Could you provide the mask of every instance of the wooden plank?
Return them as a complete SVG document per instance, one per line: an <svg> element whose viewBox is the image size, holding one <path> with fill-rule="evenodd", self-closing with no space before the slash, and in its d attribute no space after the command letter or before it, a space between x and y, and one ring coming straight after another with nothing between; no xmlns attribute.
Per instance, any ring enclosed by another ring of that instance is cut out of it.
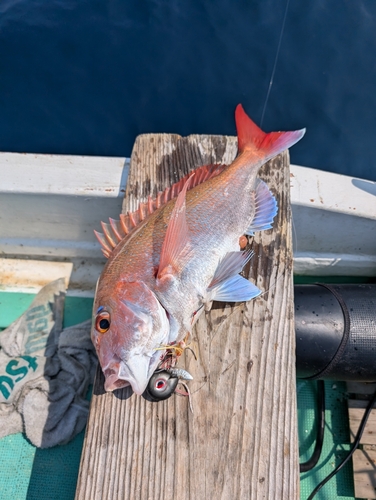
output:
<svg viewBox="0 0 376 500"><path fill-rule="evenodd" d="M354 400L350 399L352 400L348 400L349 421L350 429L350 438L353 443L356 434L357 434L359 427L361 421L368 403L368 400ZM376 445L376 408L374 407L371 412L368 418L367 423L363 432L360 443L363 444Z"/></svg>
<svg viewBox="0 0 376 500"><path fill-rule="evenodd" d="M63 277L65 280L65 286L68 288L72 271L73 264L69 262L52 262L28 259L27 260L4 258L0 258L0 276L1 290L15 291L16 292L21 291L25 293L38 293L40 289L53 281Z"/></svg>
<svg viewBox="0 0 376 500"><path fill-rule="evenodd" d="M366 449L361 450L359 449L354 452L353 459L354 483L355 497L359 498L376 499L376 450Z"/></svg>
<svg viewBox="0 0 376 500"><path fill-rule="evenodd" d="M348 403L350 434L351 443L353 442L358 430L369 400L373 394L376 388L376 383L369 383L349 381L347 383L347 391L350 396ZM370 445L376 445L376 408L374 408L370 414L360 442L361 444Z"/></svg>
<svg viewBox="0 0 376 500"><path fill-rule="evenodd" d="M369 415L366 426L363 432L360 443L361 448L355 451L352 459L353 463L353 469L355 496L359 498L376 499L376 409L374 408ZM348 401L350 436L351 442L353 442L357 433L368 403L376 388L376 383L366 383L349 381L347 384L347 391L351 397Z"/></svg>
<svg viewBox="0 0 376 500"><path fill-rule="evenodd" d="M255 255L245 273L265 292L259 298L246 304L230 305L215 303L211 312L201 316L193 332L193 348L199 357L197 362L187 350L179 363L195 377L190 384L194 413L190 412L187 398L175 396L164 402L152 403L131 394L129 388L104 394L102 373L97 372L76 492L76 500L115 499L162 499L177 498L181 500L247 498L299 499L299 478L295 375L295 342L293 297L289 159L287 151L261 168L260 175L268 184L277 197L279 210L273 230L259 233L251 242ZM236 138L220 136L191 136L184 138L174 135L159 134L138 137L132 153L130 173L124 204L124 211L134 209L139 201L181 177L193 168L206 163L229 163L236 155Z"/></svg>

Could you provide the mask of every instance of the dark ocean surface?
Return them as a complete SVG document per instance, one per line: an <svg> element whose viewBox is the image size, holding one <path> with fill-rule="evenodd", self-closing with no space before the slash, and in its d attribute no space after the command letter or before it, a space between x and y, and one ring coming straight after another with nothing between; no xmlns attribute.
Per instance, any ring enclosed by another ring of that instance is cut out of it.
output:
<svg viewBox="0 0 376 500"><path fill-rule="evenodd" d="M233 113L239 101L259 125L271 77L287 3L283 0L231 1L219 0L2 0L0 4L0 151L121 156L129 156L136 135L145 132L174 132L184 135L192 133L235 134ZM262 126L266 131L307 127L307 136L290 151L293 163L376 180L376 0L317 0L313 2L290 0L273 81Z"/></svg>

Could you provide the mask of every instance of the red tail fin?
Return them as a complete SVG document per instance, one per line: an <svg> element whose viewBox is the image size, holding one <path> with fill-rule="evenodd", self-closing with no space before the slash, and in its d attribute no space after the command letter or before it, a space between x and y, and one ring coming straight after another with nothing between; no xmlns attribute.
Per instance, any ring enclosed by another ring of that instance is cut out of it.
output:
<svg viewBox="0 0 376 500"><path fill-rule="evenodd" d="M277 132L265 133L253 122L245 112L241 104L239 104L236 109L235 114L236 125L238 137L238 147L239 153L247 149L263 150L267 158L270 158L289 148L301 139L305 133L305 129L289 132Z"/></svg>

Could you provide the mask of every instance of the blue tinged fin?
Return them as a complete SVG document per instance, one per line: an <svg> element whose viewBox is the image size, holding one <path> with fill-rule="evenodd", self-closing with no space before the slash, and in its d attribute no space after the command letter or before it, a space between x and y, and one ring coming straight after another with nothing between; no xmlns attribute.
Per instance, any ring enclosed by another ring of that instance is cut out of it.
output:
<svg viewBox="0 0 376 500"><path fill-rule="evenodd" d="M252 256L253 252L248 250L244 252L229 252L219 264L212 281L207 290L209 302L213 300L227 302L238 302L247 301L259 295L261 292L258 288L246 279L239 275L239 273Z"/></svg>
<svg viewBox="0 0 376 500"><path fill-rule="evenodd" d="M256 187L255 196L255 215L250 226L245 233L246 234L252 236L254 235L254 231L259 231L272 228L273 220L278 211L277 203L275 198L270 191L265 182L259 179Z"/></svg>
<svg viewBox="0 0 376 500"><path fill-rule="evenodd" d="M256 297L261 294L261 291L253 284L249 281L243 277L237 274L237 275L232 277L215 287L211 292L210 300L225 302L241 302L250 300Z"/></svg>
<svg viewBox="0 0 376 500"><path fill-rule="evenodd" d="M250 250L245 250L247 251L228 252L219 264L215 272L213 279L209 286L209 289L212 289L222 282L226 281L227 279L236 275L240 273L245 265L252 257L254 253Z"/></svg>

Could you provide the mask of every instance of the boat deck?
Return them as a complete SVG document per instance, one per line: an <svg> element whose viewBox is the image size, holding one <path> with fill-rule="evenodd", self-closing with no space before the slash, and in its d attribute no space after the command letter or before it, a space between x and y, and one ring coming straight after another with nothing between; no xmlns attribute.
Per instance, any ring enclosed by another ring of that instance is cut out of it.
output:
<svg viewBox="0 0 376 500"><path fill-rule="evenodd" d="M63 272L71 273L71 294L84 293L91 294L99 271L103 265L97 246L92 241L92 227L98 228L98 221L107 214L115 218L121 204L119 196L125 187L129 161L125 159L106 159L98 163L98 158L59 157L2 153L0 160L13 166L4 170L1 201L4 213L14 216L2 220L2 250L6 257L14 256L18 262L16 267L10 258L1 259L1 276L12 279L4 285L13 293L0 291L0 328L4 328L24 311L34 295L27 293L18 294L14 290L35 290L40 286L41 272L48 265L70 267ZM374 203L374 185L369 182L295 166L291 170L291 189L297 244L295 250L295 270L306 275L299 279L301 283L322 280L319 276L326 276L326 282L351 282L361 276L374 276L374 242L373 233L375 220ZM17 434L0 440L1 471L0 498L24 498L42 500L57 498L64 500L72 499L76 488L78 469L83 443L83 433L67 445L47 450L36 450L21 434ZM322 458L314 471L301 476L301 498L305 499L319 481L330 472L349 447L346 394L343 384L327 383L327 427ZM315 411L314 390L312 383L297 381L298 416L301 462L308 457L312 448L312 428ZM351 465L347 465L336 477L325 486L324 498L354 499ZM67 296L64 324L71 325L91 317L92 299ZM360 234L368 236L362 248L362 261L349 244L359 245L356 237L349 241L346 232L346 251L339 245L339 253L329 254L338 242L344 227L350 227L350 210L357 214L356 225ZM64 171L74 173L74 179L83 189L60 186L52 193L55 170L51 168L58 160L63 163ZM22 178L32 169L39 183L28 192L20 192L18 178ZM54 215L53 224L46 223L45 200L58 204L59 209ZM321 218L331 221L327 234L322 238ZM110 182L103 186L102 165L111 173ZM346 206L347 201L339 197L350 192L355 207ZM66 260L67 251L72 262L46 262L43 256L59 261ZM259 275L257 267L252 267L250 277L255 281ZM92 185L89 171L98 174L97 184ZM227 374L231 374L231 361L226 360ZM51 281L54 274L48 271L44 279ZM227 311L213 311L214 317ZM225 381L220 391L229 389ZM41 261L37 262L27 260L31 256ZM271 466L268 471L274 475L276 470ZM249 402L257 392L254 387ZM313 227L320 228L320 232L312 232ZM92 189L98 184L103 191ZM344 271L352 276L343 278ZM250 424L257 421L253 414ZM336 184L335 194L330 189ZM81 172L82 182L76 176ZM329 186L328 190L323 192L323 186ZM178 405L186 402L180 398ZM99 216L95 209L104 213ZM317 202L313 210L308 209ZM25 275L28 281L25 288ZM263 245L265 240L256 244Z"/></svg>
<svg viewBox="0 0 376 500"><path fill-rule="evenodd" d="M102 372L97 372L77 488L76 499L125 498L177 498L181 499L214 498L297 498L299 489L299 467L295 381L295 338L292 270L293 257L292 250L289 161L287 151L261 167L260 174L277 198L279 210L272 230L260 232L249 242L255 254L245 273L265 293L244 305L216 304L210 313L201 316L193 331L192 346L198 357L197 362L189 351L183 355L183 366L195 379L189 384L192 395L193 414L190 410L188 398L176 396L157 404L131 394L128 388L104 394ZM138 137L132 153L124 207L124 211L133 210L156 189L160 190L183 177L195 166L220 163L229 164L236 155L237 143L234 137L212 136L191 136L184 138L175 135L155 134Z"/></svg>
<svg viewBox="0 0 376 500"><path fill-rule="evenodd" d="M20 500L49 500L53 499L70 500L74 498L85 432L80 432L70 443L50 449L37 449L21 434L12 435L0 440L0 499L16 498ZM305 500L317 484L344 458L350 447L350 437L347 404L348 395L345 382L325 382L326 400L326 428L322 454L319 462L314 470L300 475L300 499ZM316 414L317 410L316 383L312 381L303 381L297 380L297 408L300 462L306 461L311 455L314 447ZM0 292L0 330L7 326L27 309L35 294ZM348 463L322 490L323 499L355 500L351 463ZM70 326L90 318L92 307L92 298L66 297L64 326Z"/></svg>

